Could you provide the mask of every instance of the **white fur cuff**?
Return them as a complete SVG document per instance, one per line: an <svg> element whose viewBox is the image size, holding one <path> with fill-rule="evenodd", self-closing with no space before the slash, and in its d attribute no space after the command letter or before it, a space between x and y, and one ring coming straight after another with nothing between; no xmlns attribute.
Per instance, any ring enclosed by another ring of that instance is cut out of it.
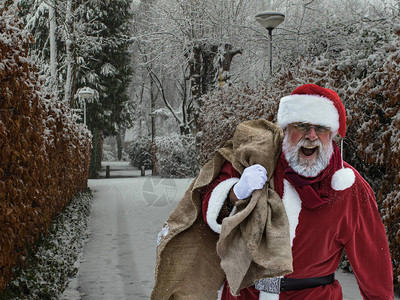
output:
<svg viewBox="0 0 400 300"><path fill-rule="evenodd" d="M214 232L219 233L221 232L221 224L217 224L217 219L223 206L225 201L227 198L231 188L235 184L239 181L239 178L230 178L218 184L214 189L211 194L206 215L207 222L210 227ZM230 215L232 215L236 212L236 207L234 207Z"/></svg>

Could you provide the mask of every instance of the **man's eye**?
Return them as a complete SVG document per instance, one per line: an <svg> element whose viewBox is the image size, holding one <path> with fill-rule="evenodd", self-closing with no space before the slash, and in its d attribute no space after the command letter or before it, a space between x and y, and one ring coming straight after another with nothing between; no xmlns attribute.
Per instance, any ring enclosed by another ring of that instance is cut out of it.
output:
<svg viewBox="0 0 400 300"><path fill-rule="evenodd" d="M299 127L301 130L305 130L308 131L309 127L309 125L307 124L300 124Z"/></svg>

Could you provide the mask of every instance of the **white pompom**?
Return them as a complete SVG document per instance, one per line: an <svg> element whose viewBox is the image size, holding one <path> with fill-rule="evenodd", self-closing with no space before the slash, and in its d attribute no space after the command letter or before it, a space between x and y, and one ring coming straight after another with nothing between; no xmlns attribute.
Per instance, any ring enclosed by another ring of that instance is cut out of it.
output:
<svg viewBox="0 0 400 300"><path fill-rule="evenodd" d="M332 178L331 185L334 190L341 191L346 189L350 187L354 184L355 180L355 175L352 169L350 168L343 168L335 172L335 173Z"/></svg>

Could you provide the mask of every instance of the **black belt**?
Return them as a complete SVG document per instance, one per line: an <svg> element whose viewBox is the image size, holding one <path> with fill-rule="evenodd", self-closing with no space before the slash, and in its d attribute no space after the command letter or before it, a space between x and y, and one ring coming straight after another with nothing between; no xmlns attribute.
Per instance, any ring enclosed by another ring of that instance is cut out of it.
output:
<svg viewBox="0 0 400 300"><path fill-rule="evenodd" d="M326 276L320 277L316 277L300 279L288 278L264 278L257 281L255 285L255 288L261 291L278 294L285 291L300 290L304 289L317 287L323 285L332 284L335 280L335 274L333 273Z"/></svg>

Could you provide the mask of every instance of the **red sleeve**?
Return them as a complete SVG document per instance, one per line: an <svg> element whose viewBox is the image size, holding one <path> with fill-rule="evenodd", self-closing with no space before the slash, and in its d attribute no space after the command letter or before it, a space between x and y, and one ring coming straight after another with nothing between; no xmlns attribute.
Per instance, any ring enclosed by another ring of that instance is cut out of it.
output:
<svg viewBox="0 0 400 300"><path fill-rule="evenodd" d="M351 238L345 246L345 251L348 257L356 278L362 295L364 299L394 299L393 284L393 272L390 253L384 227L378 211L377 206L373 192L367 183L364 181L364 188L359 190L353 196L361 200L351 199L359 203L358 212L358 219L357 226Z"/></svg>
<svg viewBox="0 0 400 300"><path fill-rule="evenodd" d="M226 161L222 167L220 172L219 174L208 186L203 189L202 196L202 208L203 218L206 223L207 223L206 216L210 197L212 192L217 185L227 179L234 177L240 178L240 173L233 168L232 164L228 161Z"/></svg>

